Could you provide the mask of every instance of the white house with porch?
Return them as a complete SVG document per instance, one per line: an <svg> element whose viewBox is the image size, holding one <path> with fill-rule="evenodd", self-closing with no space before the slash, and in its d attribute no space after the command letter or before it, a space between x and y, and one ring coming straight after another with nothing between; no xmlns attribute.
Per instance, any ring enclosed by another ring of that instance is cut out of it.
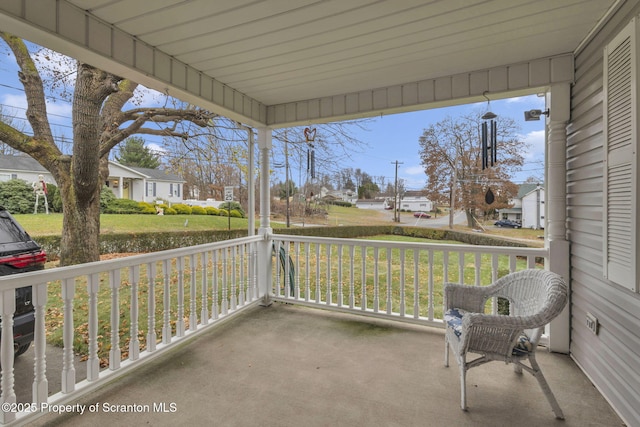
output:
<svg viewBox="0 0 640 427"><path fill-rule="evenodd" d="M548 362L572 366L572 378L584 375L584 384L558 399L569 425L577 425L582 412L600 408L594 416L614 411L617 416L596 422L605 425L640 425L640 206L638 174L640 30L640 0L554 0L518 3L511 0L423 1L331 1L241 2L167 0L160 2L80 0L6 0L0 3L1 29L230 118L247 131L250 177L260 166L260 219L258 235L251 220L245 238L164 252L0 278L2 304L1 403L16 403L11 320L16 287L33 286L36 327L27 401L37 405L75 402L117 377L137 375L134 369L199 336L228 319L279 313L252 309L278 301L369 317L372 324L382 319L443 328L442 299L434 290L449 280L479 287L508 271L537 267L540 260L569 283L570 303L547 327L544 342L549 351L566 355L562 362L551 356ZM528 115L546 121L544 248L503 248L337 239L274 234L270 224L269 183L273 129L481 102L530 94L545 94L546 108ZM412 370L411 382L420 383L415 393L373 393L394 386L394 376L382 387L369 387L363 394L345 396L349 405L336 404L335 396L361 380L359 369L350 371L346 385L322 363L270 373L270 362L249 349L229 356L246 367L224 383L217 381L228 365L215 358L218 347L197 362L154 371L153 378L129 383L139 397L160 388L166 397L186 404L202 397L201 388L215 384L202 406L215 410L197 412L212 424L221 413L240 418L237 424L261 425L280 416L300 422L311 408L317 425L339 412L337 423L365 419L364 401L374 400L378 424L393 424L408 413L420 415L409 421L441 419L452 425L469 423L469 418L444 386L433 387L432 378L415 381L421 370ZM539 415L552 416L541 392L528 388L530 377L515 380L505 375L505 394L479 386L475 392L487 398L489 420L472 406L474 420L488 425L502 414L537 425L547 425ZM47 291L53 282L62 288L64 303L64 345L62 357L46 354ZM86 322L89 354L86 363L73 360L75 282L85 283L91 315ZM98 331L98 288L108 286L116 303L124 280L131 298L121 307L113 303L110 343ZM279 392L324 373L323 395L326 401L304 399L304 405L278 399ZM423 358L425 373L442 368L442 347L400 347L396 360ZM174 278L187 288L174 312L151 299L148 314L139 312L139 298L170 291ZM181 392L156 381L163 378L182 384L184 375L203 364L208 368ZM0 414L0 423L27 422L41 415L22 409ZM48 377L54 359L62 363L60 390L50 393ZM399 274L386 273L386 253L403 253ZM254 335L238 334L238 344L270 336L265 327ZM109 366L101 370L98 349L109 344ZM125 343L119 337L122 316L133 329ZM101 414L83 414L82 422L98 424ZM592 385L600 392L600 399L581 397ZM424 400L439 403L433 412L424 411ZM175 422L190 420L191 413L177 413ZM140 280L141 271L150 271L156 280ZM250 194L248 211L253 211L255 194ZM199 305L195 295L203 295L208 304ZM308 258L317 261L317 269L308 268ZM424 357L428 351L438 351L438 357ZM233 334L232 328L219 328L220 333ZM376 254L362 261L356 254ZM135 292L144 283L149 293ZM77 362L87 369L80 376Z"/></svg>
<svg viewBox="0 0 640 427"><path fill-rule="evenodd" d="M118 198L150 202L161 199L171 202L181 202L183 193L182 188L185 181L178 176L163 170L125 166L113 161L109 161L109 177L105 184ZM0 180L21 179L29 183L35 182L39 175L43 175L45 182L56 184L51 174L46 169L30 156L24 155L14 156L0 155Z"/></svg>

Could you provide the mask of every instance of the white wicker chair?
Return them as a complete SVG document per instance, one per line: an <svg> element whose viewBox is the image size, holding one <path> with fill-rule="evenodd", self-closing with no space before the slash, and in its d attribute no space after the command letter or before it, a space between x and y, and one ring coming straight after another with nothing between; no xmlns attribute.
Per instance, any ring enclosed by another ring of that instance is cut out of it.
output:
<svg viewBox="0 0 640 427"><path fill-rule="evenodd" d="M455 284L445 284L445 320L447 325L445 337L445 366L449 366L449 346L453 352L460 367L461 395L461 408L467 410L465 377L468 369L496 360L513 363L516 372L521 373L523 369L532 374L538 381L557 418L563 420L564 416L535 358L535 351L544 326L559 314L567 304L568 292L567 285L560 275L544 270L529 269L506 275L489 286L470 286ZM503 297L509 301L510 315L498 315L484 314L487 301L493 297ZM466 360L467 353L474 353L482 355L471 361ZM530 367L522 363L525 359L529 360Z"/></svg>

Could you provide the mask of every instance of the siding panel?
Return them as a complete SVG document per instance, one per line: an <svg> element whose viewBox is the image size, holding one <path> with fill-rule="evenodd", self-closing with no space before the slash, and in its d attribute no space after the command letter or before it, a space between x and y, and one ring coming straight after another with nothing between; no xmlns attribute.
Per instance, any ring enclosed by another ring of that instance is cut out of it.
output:
<svg viewBox="0 0 640 427"><path fill-rule="evenodd" d="M567 127L568 137L567 148L568 222L568 232L571 242L572 333L571 340L571 353L574 358L625 421L630 425L640 425L640 356L640 299L639 295L607 281L603 277L602 255L603 221L602 213L603 159L603 89L602 72L604 47L640 10L640 1L631 1L624 4L586 47L575 58L575 84L572 89L571 120ZM597 337L586 328L586 312L595 315L601 324Z"/></svg>

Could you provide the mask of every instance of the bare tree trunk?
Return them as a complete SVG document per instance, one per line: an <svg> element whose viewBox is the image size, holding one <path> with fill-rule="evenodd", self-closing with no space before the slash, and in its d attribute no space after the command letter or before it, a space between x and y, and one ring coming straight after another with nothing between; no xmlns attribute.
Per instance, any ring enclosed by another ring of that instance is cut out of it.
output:
<svg viewBox="0 0 640 427"><path fill-rule="evenodd" d="M454 169L453 174L453 180L451 188L450 201L449 224L449 229L453 229L454 227L455 201L457 196L456 192L457 186L457 171L458 170Z"/></svg>

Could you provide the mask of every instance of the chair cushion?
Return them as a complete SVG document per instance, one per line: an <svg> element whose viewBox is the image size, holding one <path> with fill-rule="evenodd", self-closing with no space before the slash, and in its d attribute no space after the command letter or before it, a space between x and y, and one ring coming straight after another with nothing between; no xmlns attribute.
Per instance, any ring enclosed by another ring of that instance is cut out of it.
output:
<svg viewBox="0 0 640 427"><path fill-rule="evenodd" d="M452 329L457 337L459 338L462 332L462 318L467 311L457 308L452 308L447 310L444 315L444 319L448 328Z"/></svg>
<svg viewBox="0 0 640 427"><path fill-rule="evenodd" d="M461 336L462 330L462 318L467 311L457 308L453 308L446 311L444 315L444 319L448 328L452 330L458 338ZM525 356L532 351L532 345L528 336L523 333L517 340L512 352L512 356Z"/></svg>
<svg viewBox="0 0 640 427"><path fill-rule="evenodd" d="M524 333L522 333L517 340L515 345L512 351L512 356L525 356L531 352L533 348L532 344L528 336Z"/></svg>

